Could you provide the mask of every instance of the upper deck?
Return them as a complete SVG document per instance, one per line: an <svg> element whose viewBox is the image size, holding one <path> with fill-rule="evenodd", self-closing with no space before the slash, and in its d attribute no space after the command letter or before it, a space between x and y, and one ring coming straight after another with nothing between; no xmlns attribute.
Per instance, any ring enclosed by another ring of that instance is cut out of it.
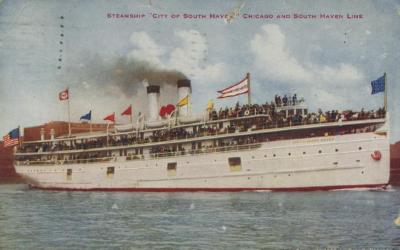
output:
<svg viewBox="0 0 400 250"><path fill-rule="evenodd" d="M272 122L268 120L268 115L262 114L248 116L214 120L158 129L150 129L138 131L124 132L120 133L116 132L104 133L100 135L90 135L50 140L26 142L18 149L15 155L47 155L63 153L75 153L95 151L105 151L171 145L182 143L190 143L209 140L217 140L233 138L254 137L258 135L266 135L270 140L279 139L284 139L287 134L289 139L295 138L352 133L368 132L375 131L379 126L385 122L385 119L377 117L373 118L347 120L327 121L316 121L310 122L306 121L298 122L287 121L279 122L280 121Z"/></svg>

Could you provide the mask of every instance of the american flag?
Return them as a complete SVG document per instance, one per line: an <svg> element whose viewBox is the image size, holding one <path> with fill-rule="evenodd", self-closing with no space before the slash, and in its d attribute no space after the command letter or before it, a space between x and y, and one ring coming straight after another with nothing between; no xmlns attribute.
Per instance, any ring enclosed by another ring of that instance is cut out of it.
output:
<svg viewBox="0 0 400 250"><path fill-rule="evenodd" d="M9 132L7 135L3 136L4 146L5 147L17 145L19 142L19 128L16 128Z"/></svg>

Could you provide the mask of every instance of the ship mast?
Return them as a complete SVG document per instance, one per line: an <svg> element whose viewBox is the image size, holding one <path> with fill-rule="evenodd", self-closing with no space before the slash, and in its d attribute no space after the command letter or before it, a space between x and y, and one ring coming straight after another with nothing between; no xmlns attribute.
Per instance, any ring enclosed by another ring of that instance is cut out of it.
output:
<svg viewBox="0 0 400 250"><path fill-rule="evenodd" d="M385 71L384 76L384 108L386 113L388 111L387 106L387 88L388 90L387 85L387 75Z"/></svg>
<svg viewBox="0 0 400 250"><path fill-rule="evenodd" d="M250 80L250 73L247 73L246 76L248 84L248 105L251 105L251 95Z"/></svg>
<svg viewBox="0 0 400 250"><path fill-rule="evenodd" d="M68 136L71 137L71 126L70 111L70 101L69 90L69 86L67 89L68 96L67 100L68 116Z"/></svg>

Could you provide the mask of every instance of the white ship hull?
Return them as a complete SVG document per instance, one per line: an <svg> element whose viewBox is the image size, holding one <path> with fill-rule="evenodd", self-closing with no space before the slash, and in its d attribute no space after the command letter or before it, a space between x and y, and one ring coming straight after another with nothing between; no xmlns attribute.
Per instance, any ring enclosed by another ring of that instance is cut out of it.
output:
<svg viewBox="0 0 400 250"><path fill-rule="evenodd" d="M343 189L352 188L377 188L386 186L389 179L389 143L387 137L371 133L364 133L335 136L266 142L260 144L255 148L250 147L224 152L214 152L210 151L200 154L127 161L125 157L116 157L110 162L98 163L43 165L15 165L16 170L32 187L48 189L77 190L160 191L229 191L268 190L285 191ZM240 165L233 166L227 161L231 157L240 157ZM371 157L371 153L378 150L382 157L378 160ZM176 169L167 169L168 163L176 163ZM113 173L106 174L109 167L114 167Z"/></svg>

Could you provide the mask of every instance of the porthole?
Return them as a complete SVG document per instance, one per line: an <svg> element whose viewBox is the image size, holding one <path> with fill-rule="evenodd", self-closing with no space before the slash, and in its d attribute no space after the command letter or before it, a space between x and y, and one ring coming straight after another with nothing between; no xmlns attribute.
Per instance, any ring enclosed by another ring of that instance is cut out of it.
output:
<svg viewBox="0 0 400 250"><path fill-rule="evenodd" d="M361 174L364 174L364 171L362 171Z"/></svg>
<svg viewBox="0 0 400 250"><path fill-rule="evenodd" d="M318 153L322 153L322 150L319 150Z"/></svg>
<svg viewBox="0 0 400 250"><path fill-rule="evenodd" d="M289 156L291 156L291 153L288 153Z"/></svg>
<svg viewBox="0 0 400 250"><path fill-rule="evenodd" d="M335 152L338 152L340 150L336 149L335 148Z"/></svg>
<svg viewBox="0 0 400 250"><path fill-rule="evenodd" d="M276 157L276 154L273 154L273 157Z"/></svg>
<svg viewBox="0 0 400 250"><path fill-rule="evenodd" d="M267 155L264 155L264 158L267 158Z"/></svg>
<svg viewBox="0 0 400 250"><path fill-rule="evenodd" d="M307 153L304 151L303 154L304 155Z"/></svg>
<svg viewBox="0 0 400 250"><path fill-rule="evenodd" d="M362 147L357 148L360 150L362 150Z"/></svg>

